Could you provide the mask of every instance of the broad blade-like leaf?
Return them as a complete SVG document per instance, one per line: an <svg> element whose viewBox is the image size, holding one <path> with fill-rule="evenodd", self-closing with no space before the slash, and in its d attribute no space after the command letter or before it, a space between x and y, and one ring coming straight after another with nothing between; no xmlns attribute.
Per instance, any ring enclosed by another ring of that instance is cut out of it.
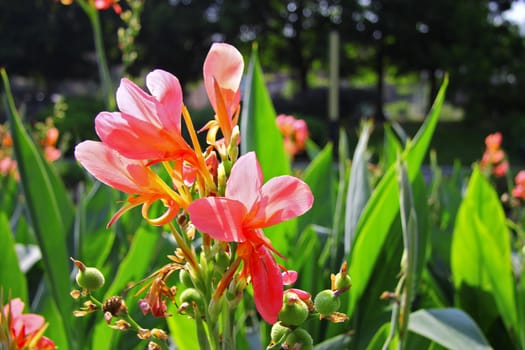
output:
<svg viewBox="0 0 525 350"><path fill-rule="evenodd" d="M395 165L389 168L372 194L361 216L356 229L356 236L350 258L350 272L354 281L352 289L348 312L351 315L355 306L365 290L370 280L372 272L391 226L399 212L398 190ZM418 174L419 170L427 151L438 120L448 81L446 78L438 93L432 109L413 142L408 144L403 155L407 163L409 179L412 182Z"/></svg>
<svg viewBox="0 0 525 350"><path fill-rule="evenodd" d="M370 196L371 191L370 187L369 178L367 150L368 141L372 130L372 123L369 121L364 123L361 132L353 157L351 171L346 200L346 206L344 238L344 252L345 256L349 256L355 236L356 227L362 212Z"/></svg>
<svg viewBox="0 0 525 350"><path fill-rule="evenodd" d="M46 162L27 132L23 125L14 103L7 74L4 69L0 69L5 89L8 115L13 141L14 150L23 190L32 223L42 254L46 276L49 281L49 287L64 323L55 327L63 326L67 331L71 314L71 298L69 294L71 287L69 272L69 262L66 243L66 238L73 220L73 214L74 210L63 184L58 176Z"/></svg>
<svg viewBox="0 0 525 350"><path fill-rule="evenodd" d="M245 79L245 89L243 95L243 105L240 122L241 130L241 153L244 154L250 151L255 151L266 179L269 179L276 176L291 173L290 163L284 149L282 137L277 127L276 120L276 114L268 91L265 84L263 72L259 62L257 50L254 47Z"/></svg>
<svg viewBox="0 0 525 350"><path fill-rule="evenodd" d="M26 279L20 268L15 248L15 244L9 224L8 220L4 212L0 212L0 242L3 242L0 245L0 294L4 297L0 302L1 306L7 304L7 298L19 298L27 304L28 302L28 295Z"/></svg>
<svg viewBox="0 0 525 350"><path fill-rule="evenodd" d="M459 210L452 240L451 257L451 266L454 284L457 291L457 299L461 306L483 327L482 321L489 327L491 317L496 317L500 314L508 330L517 329L517 312L514 289L514 282L511 258L511 252L510 233L506 223L506 217L497 193L476 166L471 176L466 194ZM488 299L492 299L499 312L490 312L492 302L487 304ZM484 305L482 309L478 307Z"/></svg>
<svg viewBox="0 0 525 350"><path fill-rule="evenodd" d="M477 349L492 349L477 325L466 313L461 310L452 308L419 310L411 314L409 325L409 330L415 333L422 335L447 348L452 350Z"/></svg>

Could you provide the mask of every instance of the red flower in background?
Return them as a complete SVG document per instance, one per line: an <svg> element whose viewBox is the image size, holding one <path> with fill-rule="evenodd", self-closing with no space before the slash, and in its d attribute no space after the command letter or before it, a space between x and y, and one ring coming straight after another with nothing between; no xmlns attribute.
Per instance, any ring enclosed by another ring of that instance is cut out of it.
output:
<svg viewBox="0 0 525 350"><path fill-rule="evenodd" d="M507 173L509 166L508 162L506 159L505 152L501 148L502 141L502 137L501 133L497 132L496 133L490 134L486 137L485 142L486 148L481 160L480 165L481 169L486 169L490 168L494 176L498 177L502 177Z"/></svg>
<svg viewBox="0 0 525 350"><path fill-rule="evenodd" d="M304 150L309 134L308 128L306 123L303 119L298 119L289 115L281 114L277 116L276 121L278 127L280 131L283 136L283 140L286 153L292 158L297 154Z"/></svg>
<svg viewBox="0 0 525 350"><path fill-rule="evenodd" d="M221 241L239 243L237 253L244 263L242 272L243 276L251 278L257 310L268 323L275 323L282 305L283 291L283 278L281 274L281 269L275 260L272 252L277 253L268 239L264 234L262 229L301 215L311 208L313 201L313 196L310 189L306 183L292 176L281 176L273 178L263 185L262 171L254 153L251 152L239 158L232 168L226 187L225 197L209 197L195 200L188 208L191 220L198 229Z"/></svg>
<svg viewBox="0 0 525 350"><path fill-rule="evenodd" d="M0 324L7 323L9 333L7 343L9 349L23 349L46 350L55 349L56 347L53 341L48 338L43 336L46 326L44 318L40 315L34 314L23 314L24 304L19 298L15 298L3 307L3 311L0 315ZM0 345L3 345L3 338L0 338ZM5 327L0 327L1 330Z"/></svg>

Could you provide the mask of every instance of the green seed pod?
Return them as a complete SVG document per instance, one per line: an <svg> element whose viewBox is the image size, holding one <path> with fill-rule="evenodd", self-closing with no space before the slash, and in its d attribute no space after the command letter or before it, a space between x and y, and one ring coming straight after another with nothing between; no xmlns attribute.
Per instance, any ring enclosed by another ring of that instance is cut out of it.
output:
<svg viewBox="0 0 525 350"><path fill-rule="evenodd" d="M291 332L287 337L285 341L289 349L309 350L313 349L313 340L311 336L305 329L301 328L297 328Z"/></svg>
<svg viewBox="0 0 525 350"><path fill-rule="evenodd" d="M314 300L314 305L316 309L319 313L323 315L327 315L331 314L339 309L340 305L340 301L338 297L334 295L333 291L327 289L322 291L317 294Z"/></svg>
<svg viewBox="0 0 525 350"><path fill-rule="evenodd" d="M284 339L284 337L289 334L291 330L280 322L276 322L272 327L271 332L271 340L276 343L282 342Z"/></svg>
<svg viewBox="0 0 525 350"><path fill-rule="evenodd" d="M84 269L79 269L79 270L76 276L76 281L79 286L89 291L94 291L100 288L104 285L105 281L104 275L96 268L92 267L84 267Z"/></svg>
<svg viewBox="0 0 525 350"><path fill-rule="evenodd" d="M294 293L289 292L284 294L283 306L279 313L279 319L284 325L291 326L297 326L303 323L307 318L309 314L308 306Z"/></svg>
<svg viewBox="0 0 525 350"><path fill-rule="evenodd" d="M341 273L337 273L335 279L335 284L336 290L349 290L352 285L351 277L347 274L343 275Z"/></svg>

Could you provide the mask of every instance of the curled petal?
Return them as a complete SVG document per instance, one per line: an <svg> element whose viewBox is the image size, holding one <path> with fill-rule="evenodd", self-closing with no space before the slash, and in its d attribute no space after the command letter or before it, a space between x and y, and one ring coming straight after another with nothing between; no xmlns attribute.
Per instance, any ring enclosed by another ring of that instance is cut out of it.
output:
<svg viewBox="0 0 525 350"><path fill-rule="evenodd" d="M213 43L204 63L203 71L205 86L210 101L215 111L216 107L216 96L214 82L215 80L218 85L229 115L231 116L234 108L239 104L240 98L240 90L239 88L244 68L244 63L243 58L239 51L234 46L224 43Z"/></svg>
<svg viewBox="0 0 525 350"><path fill-rule="evenodd" d="M243 220L246 214L246 208L241 202L223 197L208 197L193 201L188 208L190 219L195 226L200 230L208 234L218 240L228 242L242 242L246 240L243 230Z"/></svg>
<svg viewBox="0 0 525 350"><path fill-rule="evenodd" d="M263 185L260 196L254 208L256 211L248 226L261 228L271 226L276 224L301 215L311 208L313 204L313 195L308 185L302 181L294 177L285 175L273 178Z"/></svg>
<svg viewBox="0 0 525 350"><path fill-rule="evenodd" d="M282 277L284 286L285 285L291 285L295 283L296 282L298 277L298 273L296 271L292 270L287 270L282 272Z"/></svg>
<svg viewBox="0 0 525 350"><path fill-rule="evenodd" d="M160 121L162 125L170 130L177 130L180 134L181 122L182 99L183 101L182 90L179 80L173 75L163 70L158 69L149 73L146 78L146 84L152 95L161 103L158 109Z"/></svg>

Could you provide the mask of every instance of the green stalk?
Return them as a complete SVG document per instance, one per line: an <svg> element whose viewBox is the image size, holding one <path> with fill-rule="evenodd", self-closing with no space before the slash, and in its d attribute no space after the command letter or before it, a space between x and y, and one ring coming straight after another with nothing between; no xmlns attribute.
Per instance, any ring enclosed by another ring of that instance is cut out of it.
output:
<svg viewBox="0 0 525 350"><path fill-rule="evenodd" d="M113 85L112 83L107 60L103 43L103 38L100 21L98 10L84 0L76 0L88 17L92 27L99 74L100 81L103 95L105 99L106 107L109 110L114 110L116 106L115 99L113 92Z"/></svg>

